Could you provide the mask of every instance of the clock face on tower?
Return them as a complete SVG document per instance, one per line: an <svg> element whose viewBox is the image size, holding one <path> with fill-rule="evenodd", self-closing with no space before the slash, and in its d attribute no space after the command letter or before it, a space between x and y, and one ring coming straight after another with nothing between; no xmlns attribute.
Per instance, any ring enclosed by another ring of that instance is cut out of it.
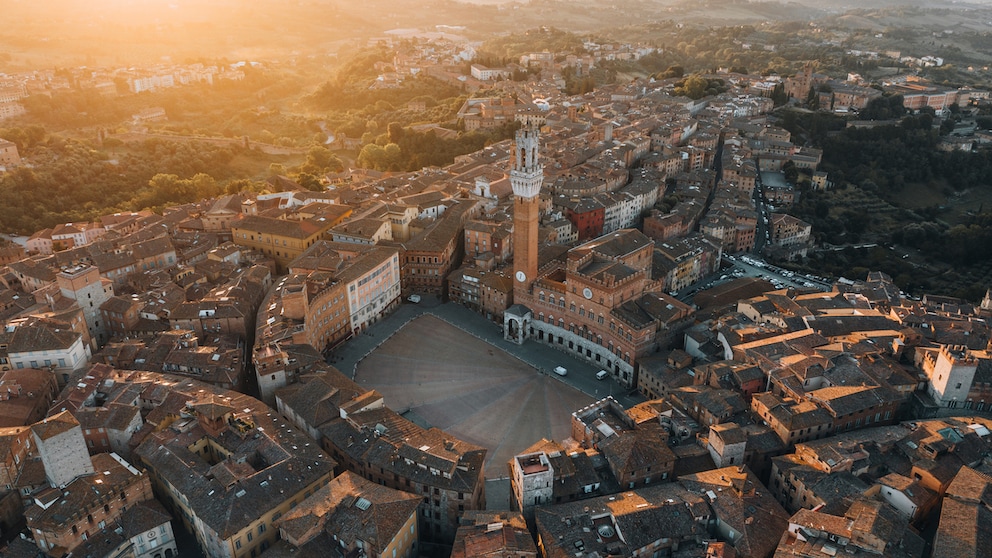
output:
<svg viewBox="0 0 992 558"><path fill-rule="evenodd" d="M593 292L588 287L583 289L583 296L587 299L591 299L593 295Z"/></svg>
<svg viewBox="0 0 992 558"><path fill-rule="evenodd" d="M517 271L515 275L517 281L522 283L526 281L526 274L522 271Z"/></svg>

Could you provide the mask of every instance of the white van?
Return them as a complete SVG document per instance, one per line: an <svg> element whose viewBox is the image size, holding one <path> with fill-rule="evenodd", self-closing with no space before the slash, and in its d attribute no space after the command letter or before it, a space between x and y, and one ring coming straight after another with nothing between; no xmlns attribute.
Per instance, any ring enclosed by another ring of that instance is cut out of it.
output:
<svg viewBox="0 0 992 558"><path fill-rule="evenodd" d="M609 374L607 370L601 370L596 373L596 379L598 380L602 380L606 378Z"/></svg>
<svg viewBox="0 0 992 558"><path fill-rule="evenodd" d="M567 369L561 366L557 366L556 368L555 366L554 372L558 375L562 376L566 376L567 374Z"/></svg>

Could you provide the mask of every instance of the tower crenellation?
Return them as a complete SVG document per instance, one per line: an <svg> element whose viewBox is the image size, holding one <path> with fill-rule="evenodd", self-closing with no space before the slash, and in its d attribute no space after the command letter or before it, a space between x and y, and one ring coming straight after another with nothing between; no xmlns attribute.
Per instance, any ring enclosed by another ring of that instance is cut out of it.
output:
<svg viewBox="0 0 992 558"><path fill-rule="evenodd" d="M543 168L539 159L539 133L537 128L531 127L522 128L516 132L510 179L514 195L520 198L535 198L539 195L543 180Z"/></svg>

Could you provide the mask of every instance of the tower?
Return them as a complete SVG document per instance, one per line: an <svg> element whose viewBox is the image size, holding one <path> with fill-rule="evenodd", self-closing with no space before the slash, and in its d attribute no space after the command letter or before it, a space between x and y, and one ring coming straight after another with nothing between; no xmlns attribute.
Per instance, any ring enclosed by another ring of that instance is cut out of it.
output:
<svg viewBox="0 0 992 558"><path fill-rule="evenodd" d="M517 506L527 519L534 520L534 506L539 505L545 505L554 501L555 469L546 452L539 451L534 453L523 454L515 456L511 462L511 488L512 500L511 505Z"/></svg>
<svg viewBox="0 0 992 558"><path fill-rule="evenodd" d="M540 210L539 194L543 181L543 168L539 161L539 135L536 127L527 127L517 130L511 164L510 181L515 198L514 205L514 228L513 237L514 259L514 290L515 300L524 301L536 276L538 268L538 226Z"/></svg>
<svg viewBox="0 0 992 558"><path fill-rule="evenodd" d="M98 267L84 264L64 268L56 277L62 296L75 300L83 312L89 333L90 342L96 348L102 347L107 340L105 323L102 327L100 309L101 305L114 295L112 282L100 276Z"/></svg>
<svg viewBox="0 0 992 558"><path fill-rule="evenodd" d="M94 468L86 444L80 424L70 412L64 411L31 426L35 444L43 463L47 479L53 488L66 485L79 476L94 473Z"/></svg>

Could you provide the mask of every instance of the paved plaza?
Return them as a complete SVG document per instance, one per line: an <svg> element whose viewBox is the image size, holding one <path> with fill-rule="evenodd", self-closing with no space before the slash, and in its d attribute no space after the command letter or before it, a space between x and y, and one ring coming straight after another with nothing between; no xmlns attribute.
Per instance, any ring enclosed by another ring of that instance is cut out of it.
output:
<svg viewBox="0 0 992 558"><path fill-rule="evenodd" d="M384 396L386 405L398 412L413 414L417 421L446 431L461 439L488 449L486 472L488 478L505 477L507 460L542 438L562 440L570 436L570 414L595 400L552 375L541 374L532 366L497 347L431 315L422 315L405 324L358 364L355 379L361 385L377 389Z"/></svg>
<svg viewBox="0 0 992 558"><path fill-rule="evenodd" d="M612 379L595 380L598 368L541 343L529 341L520 346L502 339L501 326L458 304L443 304L434 296L423 296L420 304L404 303L365 332L340 345L330 354L329 363L361 384L378 389L386 396L388 405L422 426L443 428L470 442L488 448L486 495L488 509L509 509L509 487L506 464L510 457L542 437L564 440L571 433L557 434L573 412L588 402L611 395L627 408L645 400L642 396L615 383ZM506 385L498 403L488 401L488 397L497 398L499 392L490 390L480 403L478 394L466 393L462 400L458 390L450 390L433 379L435 374L463 383L461 389L471 389L472 379L469 370L480 376L475 385L482 390L495 388L492 377L502 377ZM430 348L427 340L433 338L442 323L463 333L458 338L460 361L453 361L447 347ZM382 368L396 370L393 375L399 378L406 374L406 384L385 378L381 385L373 382L373 378L384 377ZM450 372L451 362L467 362L463 378ZM565 378L554 376L551 370L560 364L570 370ZM365 360L377 358L380 346L384 350L383 359L373 366L366 366ZM419 380L403 370L416 362ZM460 405L461 413L448 412L443 406ZM545 417L546 424L532 424L536 415ZM390 344L401 330L403 335L395 346ZM472 405L484 406L485 411L472 412ZM434 320L420 322L421 316L433 316ZM501 368L504 361L515 374ZM393 402L397 394L406 404ZM437 388L437 397L426 385ZM430 413L441 406L437 417ZM405 390L425 395L404 394ZM416 326L405 331L407 324ZM460 422L455 414L465 417Z"/></svg>

